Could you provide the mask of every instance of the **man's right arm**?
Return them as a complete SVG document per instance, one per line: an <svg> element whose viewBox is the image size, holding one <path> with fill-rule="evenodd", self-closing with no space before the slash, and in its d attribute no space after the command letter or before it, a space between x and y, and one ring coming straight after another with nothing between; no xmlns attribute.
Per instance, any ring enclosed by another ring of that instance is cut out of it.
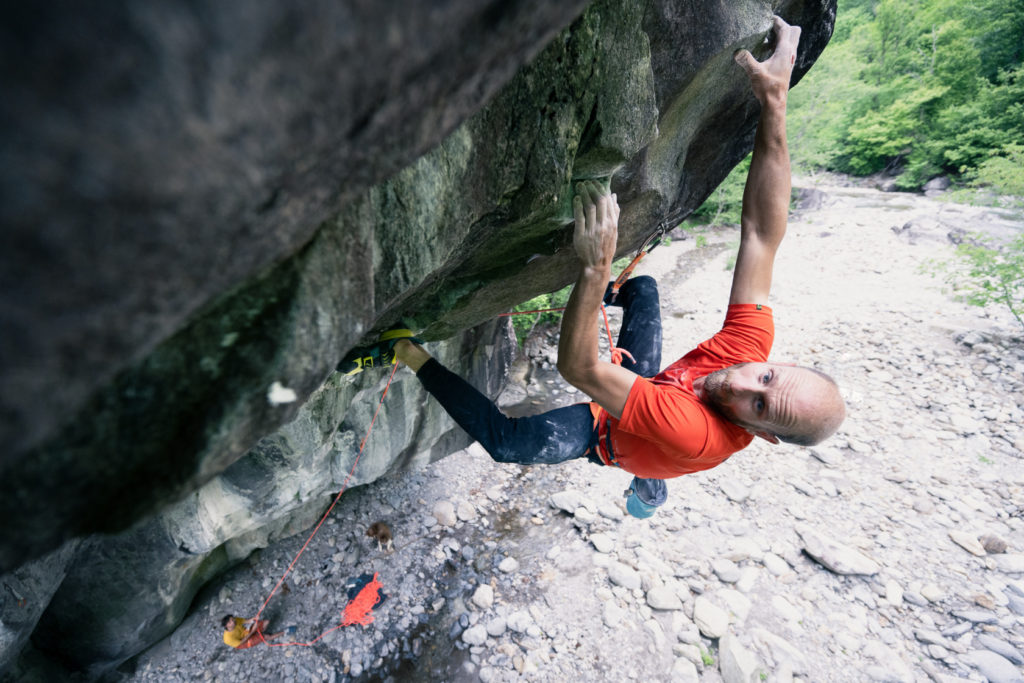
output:
<svg viewBox="0 0 1024 683"><path fill-rule="evenodd" d="M744 191L741 221L741 240L730 296L730 304L766 304L770 290L775 255L785 233L791 188L790 164L786 135L786 104L791 76L801 29L789 25L776 15L774 22L776 45L772 56L764 62L759 62L746 50L739 51L735 58L748 75L754 94L761 104L761 113L756 133L752 160Z"/></svg>

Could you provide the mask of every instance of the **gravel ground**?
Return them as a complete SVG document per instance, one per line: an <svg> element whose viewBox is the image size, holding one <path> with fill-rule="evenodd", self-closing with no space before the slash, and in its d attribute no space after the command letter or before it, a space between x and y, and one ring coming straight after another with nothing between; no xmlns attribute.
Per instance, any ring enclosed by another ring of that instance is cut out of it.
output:
<svg viewBox="0 0 1024 683"><path fill-rule="evenodd" d="M712 470L670 481L668 503L649 521L623 515L628 474L579 461L546 468L495 464L476 446L420 470L400 473L346 493L265 614L273 630L294 624L303 643L338 624L350 578L377 573L387 596L370 625L336 629L314 644L232 651L220 642L219 617L228 612L252 616L305 539L305 533L257 553L203 590L177 632L124 667L114 679L136 681L345 681L349 680L540 681L652 680L657 681L1024 681L1024 344L1020 327L1004 311L972 309L950 299L920 266L953 253L949 240L975 228L1001 234L1024 228L1021 218L933 199L824 183L814 186L792 223L777 262L773 298L778 334L772 358L814 365L836 376L849 402L849 417L837 437L814 449L758 443ZM723 318L737 232L722 230L657 249L639 268L661 283L666 363L715 331ZM581 400L552 370L555 335L542 332L532 342L501 402L517 411ZM363 532L378 519L390 524L396 547L381 552Z"/></svg>

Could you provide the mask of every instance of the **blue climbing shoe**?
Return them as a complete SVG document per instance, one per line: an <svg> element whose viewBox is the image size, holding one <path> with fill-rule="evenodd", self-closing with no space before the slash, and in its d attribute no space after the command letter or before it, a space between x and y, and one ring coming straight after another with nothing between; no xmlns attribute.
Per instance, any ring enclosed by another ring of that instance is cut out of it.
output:
<svg viewBox="0 0 1024 683"><path fill-rule="evenodd" d="M357 347L350 351L337 366L337 371L347 375L355 375L366 369L391 366L396 362L394 347L395 342L401 339L406 339L419 344L424 343L419 339L415 337L410 329L393 329L382 333L377 341L370 345Z"/></svg>

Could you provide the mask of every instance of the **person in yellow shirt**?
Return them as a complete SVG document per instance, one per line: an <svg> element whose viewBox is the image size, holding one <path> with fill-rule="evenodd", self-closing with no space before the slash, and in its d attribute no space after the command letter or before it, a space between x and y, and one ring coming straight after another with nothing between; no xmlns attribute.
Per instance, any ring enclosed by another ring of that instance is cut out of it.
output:
<svg viewBox="0 0 1024 683"><path fill-rule="evenodd" d="M263 633L262 639L258 633L265 630L269 624L269 620L262 620L257 623L255 618L244 620L228 613L221 621L224 630L223 635L223 642L234 649L245 649L258 644L264 640L270 641L286 634L291 634L295 633L295 627L290 627L284 631L272 634Z"/></svg>

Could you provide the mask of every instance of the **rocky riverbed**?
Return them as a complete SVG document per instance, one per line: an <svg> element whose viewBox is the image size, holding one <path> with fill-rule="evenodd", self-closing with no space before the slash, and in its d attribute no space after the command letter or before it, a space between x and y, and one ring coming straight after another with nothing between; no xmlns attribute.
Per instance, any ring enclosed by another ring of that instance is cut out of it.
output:
<svg viewBox="0 0 1024 683"><path fill-rule="evenodd" d="M669 502L649 521L625 516L622 494L630 476L581 461L545 468L494 464L479 448L470 448L419 471L401 472L346 493L264 613L276 628L296 624L296 640L306 643L338 623L351 578L376 572L387 596L370 625L337 629L313 644L234 651L221 644L219 618L229 612L251 617L306 539L305 533L255 554L199 594L189 616L174 634L127 664L112 679L130 681L345 681L349 680L540 681L654 680L659 681L1024 681L1024 338L1006 311L973 309L953 300L921 266L952 255L951 243L973 229L999 233L1024 229L1021 217L919 196L804 182L811 190L793 219L777 263L772 298L778 333L772 358L813 365L836 376L849 403L849 417L836 437L820 447L771 446L760 441L717 468L669 482ZM724 314L730 276L727 267L739 235L733 230L719 230L656 249L639 268L661 283L667 363L716 330ZM501 403L519 411L581 400L552 370L554 334L534 339ZM394 532L394 551L379 551L364 530L382 519Z"/></svg>

